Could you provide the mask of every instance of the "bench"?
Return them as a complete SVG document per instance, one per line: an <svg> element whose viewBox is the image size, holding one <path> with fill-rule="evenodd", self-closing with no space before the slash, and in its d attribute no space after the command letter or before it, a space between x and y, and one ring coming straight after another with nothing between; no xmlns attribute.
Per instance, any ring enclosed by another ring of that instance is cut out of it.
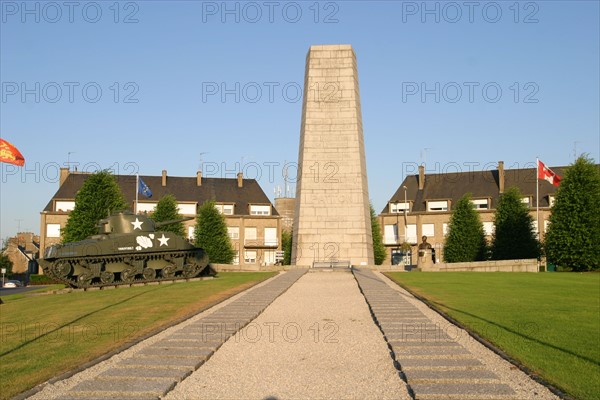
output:
<svg viewBox="0 0 600 400"><path fill-rule="evenodd" d="M342 260L328 260L326 261L314 261L312 267L313 268L349 268L351 267L351 263L350 261Z"/></svg>

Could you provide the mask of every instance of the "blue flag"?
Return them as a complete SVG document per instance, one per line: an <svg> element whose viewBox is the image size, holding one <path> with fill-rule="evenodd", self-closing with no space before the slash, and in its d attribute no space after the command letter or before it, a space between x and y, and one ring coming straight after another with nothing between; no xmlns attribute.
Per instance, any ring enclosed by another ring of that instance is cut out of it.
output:
<svg viewBox="0 0 600 400"><path fill-rule="evenodd" d="M152 196L152 192L150 188L145 183L141 178L142 177L138 177L138 193L139 193L149 198L153 197Z"/></svg>

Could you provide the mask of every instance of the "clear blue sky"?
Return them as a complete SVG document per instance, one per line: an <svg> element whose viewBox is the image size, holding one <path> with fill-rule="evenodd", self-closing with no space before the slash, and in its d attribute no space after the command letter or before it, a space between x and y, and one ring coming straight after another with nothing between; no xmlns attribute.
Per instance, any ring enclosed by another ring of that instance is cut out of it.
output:
<svg viewBox="0 0 600 400"><path fill-rule="evenodd" d="M194 176L202 162L206 176L231 176L243 159L247 177L256 177L271 199L276 185L283 186L282 164L297 161L302 101L295 91L303 85L306 52L312 44L351 44L357 53L370 195L377 211L381 210L405 176L426 160L428 173L490 168L502 159L508 168L531 166L537 155L548 165L569 165L575 153L587 152L598 162L600 142L599 109L599 5L598 1L477 2L471 3L378 1L302 2L227 2L182 1L78 2L72 6L43 2L1 1L0 76L2 84L0 135L19 148L27 160L24 168L1 164L0 238L14 235L18 229L39 232L39 214L58 188L57 169L69 160L81 169L112 168L117 172L159 175L164 168L173 176ZM221 98L221 87L231 90Z"/></svg>

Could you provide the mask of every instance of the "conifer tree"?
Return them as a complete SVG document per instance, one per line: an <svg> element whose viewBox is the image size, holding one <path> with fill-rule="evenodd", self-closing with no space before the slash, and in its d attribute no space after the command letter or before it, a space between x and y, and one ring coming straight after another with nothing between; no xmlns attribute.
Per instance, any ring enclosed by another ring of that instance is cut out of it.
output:
<svg viewBox="0 0 600 400"><path fill-rule="evenodd" d="M383 241L383 236L381 232L381 228L379 223L374 209L371 203L370 206L370 213L371 219L372 237L373 245L374 259L375 265L381 265L386 257L386 250Z"/></svg>
<svg viewBox="0 0 600 400"><path fill-rule="evenodd" d="M464 262L481 261L485 259L486 255L487 245L483 228L479 215L473 206L471 199L471 194L467 193L458 201L452 213L448 227L448 231L444 247L444 260L447 262Z"/></svg>
<svg viewBox="0 0 600 400"><path fill-rule="evenodd" d="M497 260L524 259L538 258L540 254L540 244L536 237L536 233L534 229L533 218L529 213L528 206L522 202L522 196L517 187L510 187L501 197L495 213L495 230L493 235L491 249L492 259Z"/></svg>
<svg viewBox="0 0 600 400"><path fill-rule="evenodd" d="M550 218L550 224L546 235L545 246L548 261L566 269L578 271L600 270L600 170L593 160L586 155L581 155L571 167L567 169L558 189Z"/></svg>
<svg viewBox="0 0 600 400"><path fill-rule="evenodd" d="M282 233L282 249L284 253L283 265L290 265L291 263L292 240L292 232L287 230L283 230Z"/></svg>
<svg viewBox="0 0 600 400"><path fill-rule="evenodd" d="M75 197L75 207L71 212L62 233L62 242L65 243L83 240L87 237L98 233L98 224L100 220L107 217L112 213L125 210L127 205L115 177L107 170L103 170L90 175L85 181Z"/></svg>
<svg viewBox="0 0 600 400"><path fill-rule="evenodd" d="M179 213L176 199L172 194L167 194L158 201L156 208L150 216L155 222L162 222L172 220L181 219L182 217ZM172 232L180 236L185 236L185 231L183 222L178 222L158 227L156 231Z"/></svg>
<svg viewBox="0 0 600 400"><path fill-rule="evenodd" d="M203 249L208 255L211 263L216 263L231 264L235 255L235 253L228 234L227 227L224 216L216 209L214 201L206 201L199 209L194 233L195 237L195 245Z"/></svg>

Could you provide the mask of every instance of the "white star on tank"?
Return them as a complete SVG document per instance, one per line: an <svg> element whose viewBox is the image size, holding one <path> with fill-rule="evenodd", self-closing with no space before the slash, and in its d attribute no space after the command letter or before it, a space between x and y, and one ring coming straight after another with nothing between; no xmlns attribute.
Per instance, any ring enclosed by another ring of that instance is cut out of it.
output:
<svg viewBox="0 0 600 400"><path fill-rule="evenodd" d="M165 237L164 233L163 232L162 237L158 238L160 245L158 246L164 246L162 245L168 246L168 241L170 238Z"/></svg>
<svg viewBox="0 0 600 400"><path fill-rule="evenodd" d="M132 222L129 222L133 225L134 229L134 230L139 229L141 230L141 227L143 223L143 221L139 221L139 220L136 216L136 220Z"/></svg>

